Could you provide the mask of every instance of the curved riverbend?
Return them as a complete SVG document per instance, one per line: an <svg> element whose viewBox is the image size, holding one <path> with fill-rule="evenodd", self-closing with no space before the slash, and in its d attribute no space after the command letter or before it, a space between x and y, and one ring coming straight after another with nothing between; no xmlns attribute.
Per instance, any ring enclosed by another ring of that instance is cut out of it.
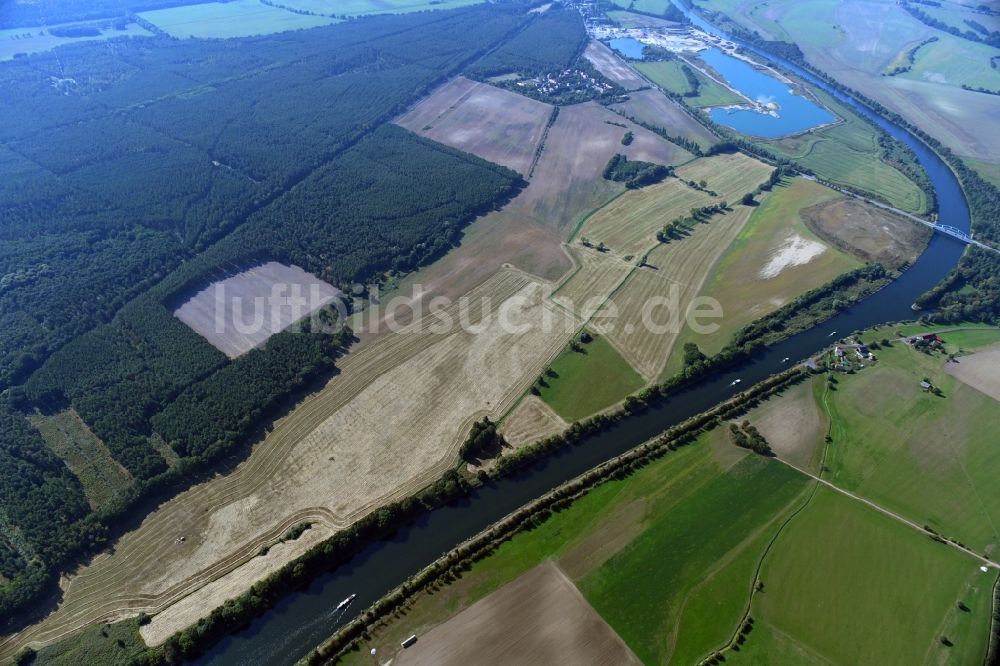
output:
<svg viewBox="0 0 1000 666"><path fill-rule="evenodd" d="M224 640L197 663L221 666L253 664L270 665L293 664L353 617L437 557L548 490L637 445L690 416L704 411L734 394L733 380L740 378L744 388L785 367L782 358L804 359L829 343L835 330L839 336L881 323L912 318L911 304L956 265L965 247L958 241L936 233L923 254L908 271L888 286L820 326L791 337L725 373L717 374L641 413L627 417L609 429L477 491L456 504L435 510L397 533L392 540L374 544L333 573L320 577L305 591L289 596L245 630ZM792 72L843 101L914 150L921 165L927 170L936 191L940 222L968 232L970 224L969 211L957 179L947 165L920 140L794 64L766 55ZM738 42L695 16L690 16L700 28ZM345 612L335 610L338 603L353 593L358 597Z"/></svg>

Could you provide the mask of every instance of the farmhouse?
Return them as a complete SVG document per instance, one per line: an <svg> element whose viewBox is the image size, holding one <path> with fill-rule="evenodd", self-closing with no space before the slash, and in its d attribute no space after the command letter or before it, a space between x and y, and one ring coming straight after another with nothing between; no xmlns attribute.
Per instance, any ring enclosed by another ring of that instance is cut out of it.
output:
<svg viewBox="0 0 1000 666"><path fill-rule="evenodd" d="M871 357L870 350L867 345L862 344L857 347L856 352L857 356L861 359L866 359Z"/></svg>

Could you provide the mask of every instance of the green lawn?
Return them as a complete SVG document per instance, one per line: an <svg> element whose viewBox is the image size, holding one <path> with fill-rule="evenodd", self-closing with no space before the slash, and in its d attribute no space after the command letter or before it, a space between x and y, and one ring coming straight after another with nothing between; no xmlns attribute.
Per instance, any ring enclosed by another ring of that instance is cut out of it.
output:
<svg viewBox="0 0 1000 666"><path fill-rule="evenodd" d="M926 355L898 342L890 349L878 350L879 363L855 375L842 376L828 403L832 426L833 443L828 447L826 463L830 481L962 542L980 552L994 553L1000 541L1000 492L996 480L1000 474L1000 454L996 434L1000 428L1000 410L994 400L944 373L945 358L942 354ZM941 397L922 391L918 383L925 377L944 392Z"/></svg>
<svg viewBox="0 0 1000 666"><path fill-rule="evenodd" d="M947 352L957 354L973 351L1000 342L1000 328L983 323L969 322L968 323L944 325L929 325L921 323L910 324L899 327L886 328L877 336L872 336L874 340L884 337L894 337L897 331L906 336L919 335L936 332L940 332L940 336L945 342ZM957 326L963 327L956 330L950 330Z"/></svg>
<svg viewBox="0 0 1000 666"><path fill-rule="evenodd" d="M755 624L740 651L727 653L726 664L924 664L933 663L982 664L989 633L993 584L997 572L981 573L975 560L834 491L821 487L806 509L786 527L765 560L761 575L764 590L756 595L750 612ZM955 645L946 648L939 640L944 635ZM971 611L963 612L957 606L961 600Z"/></svg>
<svg viewBox="0 0 1000 666"><path fill-rule="evenodd" d="M658 85L667 90L681 94L689 92L691 88L682 68L683 63L675 60L664 61L636 62L632 63L637 69ZM696 69L692 67L701 83L698 96L686 98L687 103L695 107L708 107L742 103L747 101L713 81Z"/></svg>
<svg viewBox="0 0 1000 666"><path fill-rule="evenodd" d="M557 376L544 379L548 385L540 387L540 397L557 413L568 421L575 421L600 411L622 400L628 395L642 388L646 384L642 378L603 337L595 335L591 343L583 345L584 352L575 352L568 349L561 353L550 366Z"/></svg>

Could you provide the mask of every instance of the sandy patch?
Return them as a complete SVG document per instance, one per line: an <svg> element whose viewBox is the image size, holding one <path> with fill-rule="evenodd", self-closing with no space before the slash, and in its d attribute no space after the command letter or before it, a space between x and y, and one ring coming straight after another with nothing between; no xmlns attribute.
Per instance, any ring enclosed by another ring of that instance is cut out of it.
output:
<svg viewBox="0 0 1000 666"><path fill-rule="evenodd" d="M956 362L945 363L944 370L962 382L991 397L995 400L1000 401L1000 345L995 345L985 350L969 355L959 357Z"/></svg>
<svg viewBox="0 0 1000 666"><path fill-rule="evenodd" d="M266 342L268 338L335 300L341 294L339 290L296 266L288 266L275 262L269 262L214 283L197 293L175 310L174 315L230 358L235 358Z"/></svg>
<svg viewBox="0 0 1000 666"><path fill-rule="evenodd" d="M807 264L825 252L826 248L822 243L804 238L797 233L793 233L775 251L769 260L760 270L759 277L763 279L772 279L788 268Z"/></svg>
<svg viewBox="0 0 1000 666"><path fill-rule="evenodd" d="M555 664L640 664L639 660L616 634L591 607L572 583L554 564L546 563L526 573L422 636L413 646L398 653L393 663L402 666L432 665L436 666L476 664L482 666L516 664L525 666Z"/></svg>

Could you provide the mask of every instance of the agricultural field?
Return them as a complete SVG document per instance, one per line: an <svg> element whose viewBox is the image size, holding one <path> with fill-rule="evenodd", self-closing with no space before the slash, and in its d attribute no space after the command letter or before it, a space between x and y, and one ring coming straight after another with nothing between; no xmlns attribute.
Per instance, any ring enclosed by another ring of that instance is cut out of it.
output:
<svg viewBox="0 0 1000 666"><path fill-rule="evenodd" d="M765 559L759 576L764 588L754 596L750 614L755 622L739 651L726 653L726 663L735 665L776 663L791 664L869 663L892 664L940 663L970 664L983 662L990 627L992 592L996 571L981 572L977 561L832 490L820 487L805 509L786 526ZM941 637L946 637L953 645L943 646ZM970 610L958 609L961 602Z"/></svg>
<svg viewBox="0 0 1000 666"><path fill-rule="evenodd" d="M147 647L140 637L137 619L133 618L124 621L92 626L57 644L40 649L31 663L37 666L76 666L98 664L121 664L128 663L130 659L143 651Z"/></svg>
<svg viewBox="0 0 1000 666"><path fill-rule="evenodd" d="M215 282L192 296L178 307L172 314L230 358L235 358L263 344L272 336L336 300L342 294L339 290L296 266L290 266L271 261Z"/></svg>
<svg viewBox="0 0 1000 666"><path fill-rule="evenodd" d="M480 3L485 0L280 0L279 4L301 11L311 12L315 14L340 17L364 16L387 13L402 13L418 11L451 9Z"/></svg>
<svg viewBox="0 0 1000 666"><path fill-rule="evenodd" d="M632 63L637 69L659 86L672 92L683 94L690 91L690 85L681 68L682 62L674 60L664 61L638 62ZM698 69L691 67L700 82L698 95L686 99L687 103L695 107L702 108L744 103L745 99L710 78Z"/></svg>
<svg viewBox="0 0 1000 666"><path fill-rule="evenodd" d="M101 506L117 493L130 485L131 475L113 459L107 447L94 434L74 410L71 408L54 414L37 414L29 419L41 434L47 445L67 466L80 481L90 506L95 509Z"/></svg>
<svg viewBox="0 0 1000 666"><path fill-rule="evenodd" d="M562 432L569 424L558 415L543 401L538 396L530 395L523 399L504 419L500 427L501 432L508 443L515 447L522 446Z"/></svg>
<svg viewBox="0 0 1000 666"><path fill-rule="evenodd" d="M576 246L569 250L574 257L578 267L557 289L553 295L553 301L584 321L588 320L601 306L610 295L635 268L635 262L626 261L609 253L603 253L591 248Z"/></svg>
<svg viewBox="0 0 1000 666"><path fill-rule="evenodd" d="M636 270L620 290L616 292L607 307L597 314L595 326L606 334L632 366L649 381L657 381L677 339L687 328L686 319L714 264L743 228L753 211L751 207L736 205L732 211L713 217L708 223L695 225L687 237L657 246L648 255L645 266ZM715 320L697 320L710 325Z"/></svg>
<svg viewBox="0 0 1000 666"><path fill-rule="evenodd" d="M544 377L544 383L540 387L540 398L563 420L570 422L590 416L619 402L645 385L643 378L631 368L614 347L602 335L594 335L592 341L581 345L583 351L564 350L549 364L552 374Z"/></svg>
<svg viewBox="0 0 1000 666"><path fill-rule="evenodd" d="M69 578L59 609L12 640L40 646L103 618L143 611L158 612L192 594L198 594L173 613L158 615L143 631L151 637L165 638L169 630L196 621L206 610L202 602L232 597L248 588L259 568L286 561L262 561L258 553L261 545L273 545L292 524L311 521L316 535L348 524L380 503L412 493L450 467L473 419L488 415L496 420L510 409L575 331L577 324L559 308L544 300L542 286L517 271L502 271L468 295L471 303L490 302L485 311L473 306L467 321L478 329L477 335L464 330L439 331L440 321L430 316L399 335L385 335L341 360L340 373L276 424L234 472L198 485L162 505L116 544L114 554L101 556ZM0 644L0 652L12 648L10 639ZM448 313L458 322L457 304ZM428 372L428 368L449 368L448 372ZM509 325L501 322L500 307Z"/></svg>
<svg viewBox="0 0 1000 666"><path fill-rule="evenodd" d="M332 24L337 20L325 16L297 14L274 6L264 4L258 0L231 0L222 2L186 5L137 13L138 16L164 31L172 37L183 38L228 38L262 35Z"/></svg>
<svg viewBox="0 0 1000 666"><path fill-rule="evenodd" d="M705 354L712 355L721 350L739 329L775 310L809 289L821 286L841 274L862 265L856 258L824 242L809 229L802 218L802 211L844 197L838 193L817 183L800 178L780 182L753 212L748 223L714 266L704 284L701 295L716 299L722 307L723 314L717 332L699 335L685 328L674 349L694 341ZM666 376L672 375L683 367L680 355L674 353L666 367ZM837 213L837 209L826 209L826 214Z"/></svg>
<svg viewBox="0 0 1000 666"><path fill-rule="evenodd" d="M799 210L799 215L809 229L826 242L867 262L878 262L889 268L896 269L915 261L929 241L932 231L927 228L878 207L869 205L850 197L842 197Z"/></svg>
<svg viewBox="0 0 1000 666"><path fill-rule="evenodd" d="M963 356L955 362L949 363L946 367L947 372L963 383L976 389L1000 402L1000 347L994 346L970 355ZM946 339L954 337L948 334Z"/></svg>
<svg viewBox="0 0 1000 666"><path fill-rule="evenodd" d="M511 663L528 666L540 666L563 660L575 664L616 664L637 666L641 663L609 626L594 611L569 579L550 561L538 566L420 637L415 645L402 652L392 662L403 666L426 666L475 664L485 666L500 666Z"/></svg>
<svg viewBox="0 0 1000 666"><path fill-rule="evenodd" d="M100 30L101 34L97 36L69 37L62 37L51 34L51 30L66 26L53 25L44 27L32 27L0 29L0 61L13 59L17 54L25 54L45 52L62 45L95 40L105 40L123 37L130 37L153 36L150 32L134 23L129 23L120 29L104 24L98 23L93 25ZM74 23L74 27L80 24Z"/></svg>
<svg viewBox="0 0 1000 666"><path fill-rule="evenodd" d="M1000 416L995 399L964 383L949 372L947 357L943 353L925 354L899 342L877 351L878 363L854 375L842 375L827 401L834 440L827 453L828 480L944 535L961 541L976 551L994 555L1000 539L1000 494L995 492L995 479L1000 467L1000 452L995 445ZM920 383L925 378L941 390L941 396L922 390Z"/></svg>
<svg viewBox="0 0 1000 666"><path fill-rule="evenodd" d="M656 232L675 218L689 215L690 209L719 203L724 200L730 203L737 201L744 194L753 190L769 177L772 167L739 153L697 159L676 169L677 178L669 178L660 183L625 193L588 217L581 227L578 237L587 239L595 245L602 242L617 256L640 256L656 245ZM680 180L705 180L707 189L717 191L717 198L688 186Z"/></svg>
<svg viewBox="0 0 1000 666"><path fill-rule="evenodd" d="M528 175L552 111L551 106L500 88L458 77L445 84L397 119L396 123L421 135L511 168L525 176Z"/></svg>
<svg viewBox="0 0 1000 666"><path fill-rule="evenodd" d="M830 96L819 90L814 90L820 100L845 122L793 137L767 142L766 146L779 154L795 160L813 171L820 177L833 183L858 188L881 196L894 206L918 214L926 210L926 195L902 173L882 160L877 135L873 127L838 103Z"/></svg>
<svg viewBox="0 0 1000 666"><path fill-rule="evenodd" d="M399 642L413 633L423 636L462 611L545 562L551 561L579 588L585 598L643 663L691 663L726 640L737 625L748 598L753 570L769 539L808 487L807 479L777 462L753 456L731 446L720 428L644 467L626 479L607 481L530 531L516 535L456 581L430 593L422 593L401 615L378 629L360 651L348 654L345 664L362 664L372 646L385 656L397 653ZM718 527L706 533L706 524Z"/></svg>
<svg viewBox="0 0 1000 666"><path fill-rule="evenodd" d="M621 86L628 92L647 85L644 79L640 76L614 53L614 51L600 41L592 40L588 45L584 53L585 57L592 63L597 70L607 78Z"/></svg>
<svg viewBox="0 0 1000 666"><path fill-rule="evenodd" d="M778 396L770 398L751 412L750 418L753 424L765 438L777 457L798 468L814 474L820 474L823 443L829 427L828 419L819 406L824 399L825 384L821 377L816 377L809 381L805 381L785 390Z"/></svg>
<svg viewBox="0 0 1000 666"><path fill-rule="evenodd" d="M708 130L673 101L658 91L650 89L630 93L627 101L610 106L615 110L627 117L655 126L662 127L672 136L679 136L695 142L705 151L718 140Z"/></svg>

